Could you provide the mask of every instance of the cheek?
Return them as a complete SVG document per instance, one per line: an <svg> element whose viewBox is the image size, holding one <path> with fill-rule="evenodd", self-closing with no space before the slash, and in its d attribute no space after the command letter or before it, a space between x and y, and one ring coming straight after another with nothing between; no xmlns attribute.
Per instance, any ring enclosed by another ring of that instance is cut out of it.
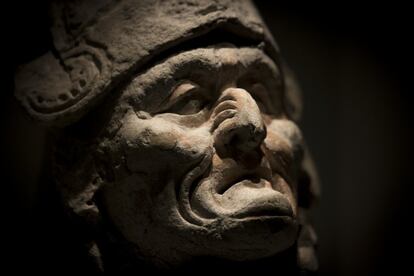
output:
<svg viewBox="0 0 414 276"><path fill-rule="evenodd" d="M132 174L121 179L114 185L108 185L103 188L101 194L101 204L100 209L105 211L106 217L122 234L128 241L132 241L141 246L145 246L149 243L154 243L154 238L157 239L157 231L162 230L157 227L154 228L154 221L157 217L156 211L161 207L158 201L155 201L157 197L153 195L154 182L159 182L159 180L149 177L136 174ZM167 207L162 211L168 212Z"/></svg>
<svg viewBox="0 0 414 276"><path fill-rule="evenodd" d="M274 165L280 169L286 170L291 164L293 158L292 153L292 141L287 137L283 133L280 128L272 127L272 124L267 127L267 134L264 143L267 153L272 156L271 160L278 163Z"/></svg>
<svg viewBox="0 0 414 276"><path fill-rule="evenodd" d="M286 141L286 142L291 148L295 148L297 146L301 146L303 142L302 134L300 130L296 124L293 121L285 119L275 119L270 122L267 126L268 131L278 136L282 139Z"/></svg>
<svg viewBox="0 0 414 276"><path fill-rule="evenodd" d="M269 160L273 169L281 173L286 182L290 186L286 188L292 189L292 191L286 194L293 192L291 200L293 200L293 196L296 197L297 189L297 180L302 156L301 154L303 146L303 142L301 133L298 127L292 122L288 120L273 120L267 127L267 135L264 142L267 154L270 156Z"/></svg>
<svg viewBox="0 0 414 276"><path fill-rule="evenodd" d="M167 171L170 173L179 172L191 166L196 162L200 160L211 147L211 138L207 130L203 128L186 128L174 122L169 121L165 118L158 118L140 119L132 114L126 119L122 128L119 133L125 159L128 169L133 172L160 173Z"/></svg>
<svg viewBox="0 0 414 276"><path fill-rule="evenodd" d="M292 163L300 162L303 146L303 141L301 132L295 123L289 120L281 119L283 120L272 120L267 126L267 134L266 138L264 142L267 148L273 156L279 157L286 167L291 168L296 165Z"/></svg>

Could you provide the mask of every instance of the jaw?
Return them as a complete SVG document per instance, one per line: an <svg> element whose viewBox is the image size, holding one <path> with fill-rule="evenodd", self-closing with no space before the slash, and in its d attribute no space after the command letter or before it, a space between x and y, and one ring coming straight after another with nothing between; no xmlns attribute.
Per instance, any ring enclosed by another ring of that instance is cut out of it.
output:
<svg viewBox="0 0 414 276"><path fill-rule="evenodd" d="M194 212L201 216L210 218L205 227L210 230L212 234L207 241L206 246L215 253L213 254L228 259L241 260L257 259L270 256L283 251L288 248L295 242L298 231L298 224L291 205L285 196L281 193L266 186L258 188L252 186L249 180L234 184L231 188L221 195L213 192L212 188L214 181L207 181L199 185L194 192L192 199L192 205Z"/></svg>
<svg viewBox="0 0 414 276"><path fill-rule="evenodd" d="M210 239L206 245L206 247L210 254L227 259L237 261L254 260L272 256L284 251L293 245L297 237L298 229L298 225L295 219L285 216L263 216L259 217L253 217L241 219L227 218L223 219L212 225L214 229L220 229L220 234L219 239L215 240Z"/></svg>
<svg viewBox="0 0 414 276"><path fill-rule="evenodd" d="M204 178L198 181L193 181L185 193L181 193L177 204L181 205L186 202L183 218L192 224L197 220L197 226L206 230L205 234L199 237L204 249L199 254L212 255L233 260L252 260L271 256L283 251L288 248L295 242L298 231L298 224L296 218L296 207L290 196L286 194L287 188L279 189L280 186L289 186L280 175L273 175L266 170L245 171L226 162L216 167L213 160L213 167L205 167ZM192 217L192 222L185 218Z"/></svg>

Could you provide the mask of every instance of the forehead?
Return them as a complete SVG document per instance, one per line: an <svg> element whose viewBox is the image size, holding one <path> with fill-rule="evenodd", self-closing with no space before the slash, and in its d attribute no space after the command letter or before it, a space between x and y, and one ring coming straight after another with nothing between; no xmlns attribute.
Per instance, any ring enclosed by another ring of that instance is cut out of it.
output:
<svg viewBox="0 0 414 276"><path fill-rule="evenodd" d="M279 68L263 51L257 48L237 48L223 45L219 45L214 47L198 49L182 52L154 65L144 72L134 76L123 92L122 98L127 100L132 103L147 107L158 103L168 95L174 87L184 81L191 81L212 91L212 92L226 85L235 85L237 86L260 82L273 94L280 94L282 91L282 79ZM281 95L273 95L277 97Z"/></svg>

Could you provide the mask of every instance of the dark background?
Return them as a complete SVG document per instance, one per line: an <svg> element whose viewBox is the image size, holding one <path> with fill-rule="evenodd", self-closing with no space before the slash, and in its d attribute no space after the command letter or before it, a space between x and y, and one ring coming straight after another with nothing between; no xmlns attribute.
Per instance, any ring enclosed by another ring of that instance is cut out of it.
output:
<svg viewBox="0 0 414 276"><path fill-rule="evenodd" d="M413 193L412 166L413 117L412 104L413 83L412 18L409 7L394 1L392 5L379 4L363 6L355 3L322 5L311 4L289 5L268 1L256 1L259 9L277 41L285 59L296 74L302 87L305 106L301 126L318 167L322 186L322 197L314 216L319 242L320 275L367 275L383 272L395 275L409 268L412 254L410 201ZM13 75L16 66L44 52L50 42L46 9L43 1L16 1L8 7L2 6L2 33L4 78L1 85L2 138L1 149L3 176L2 187L2 227L5 232L2 236L7 263L15 271L37 270L44 271L46 266L52 262L57 267L68 263L62 260L71 257L56 249L70 245L73 238L60 236L66 225L59 220L59 210L47 210L51 213L44 216L45 202L50 200L42 171L45 131L28 120L13 98Z"/></svg>

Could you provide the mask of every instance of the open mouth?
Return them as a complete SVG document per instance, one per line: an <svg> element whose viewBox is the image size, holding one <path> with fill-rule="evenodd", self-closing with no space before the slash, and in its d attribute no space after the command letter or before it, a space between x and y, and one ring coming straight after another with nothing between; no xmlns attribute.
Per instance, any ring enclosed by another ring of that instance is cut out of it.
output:
<svg viewBox="0 0 414 276"><path fill-rule="evenodd" d="M235 185L243 182L244 184L245 185L258 188L260 187L264 187L270 185L269 180L259 175L253 175L255 174L250 175L249 174L245 175L242 175L238 177L235 181L228 181L221 183L218 184L216 190L218 194L222 195L230 189Z"/></svg>
<svg viewBox="0 0 414 276"><path fill-rule="evenodd" d="M255 219L289 217L294 217L294 211L291 203L285 193L280 187L288 184L279 174L273 174L269 168L265 167L259 167L253 170L244 170L235 164L223 164L217 167L204 165L202 161L198 171L190 174L192 177L188 178L180 189L179 201L182 207L184 218L195 224L202 225L207 221L219 218L244 219L254 220Z"/></svg>
<svg viewBox="0 0 414 276"><path fill-rule="evenodd" d="M272 180L265 179L257 176L250 176L232 183L223 193L216 196L216 199L227 211L228 216L233 218L262 217L293 216L293 210L285 195L282 194L281 191L276 190L272 184ZM277 181L283 181L280 177Z"/></svg>

